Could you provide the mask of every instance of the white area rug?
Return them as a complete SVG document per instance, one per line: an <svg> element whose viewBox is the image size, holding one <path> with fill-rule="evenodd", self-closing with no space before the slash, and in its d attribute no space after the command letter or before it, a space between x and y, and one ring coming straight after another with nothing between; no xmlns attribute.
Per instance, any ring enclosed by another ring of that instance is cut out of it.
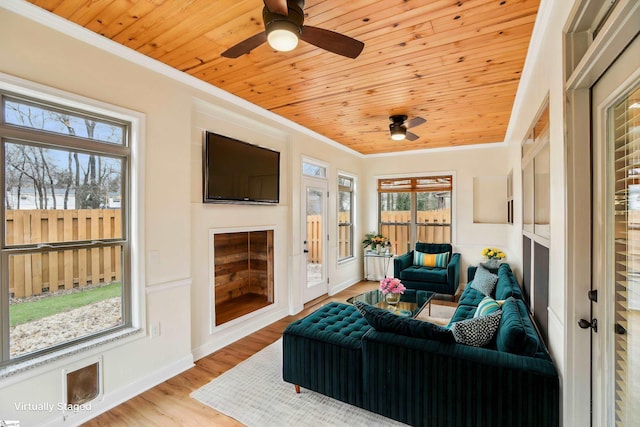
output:
<svg viewBox="0 0 640 427"><path fill-rule="evenodd" d="M422 320L442 325L447 325L451 319L457 307L457 306L440 305L434 301L431 305L431 310L429 315L429 307L425 308L416 318Z"/></svg>
<svg viewBox="0 0 640 427"><path fill-rule="evenodd" d="M367 426L405 426L403 424L312 391L301 389L301 394L296 394L293 385L282 381L282 339L272 344L191 394L192 397L220 412L233 418L250 427L287 426L343 426L348 427Z"/></svg>

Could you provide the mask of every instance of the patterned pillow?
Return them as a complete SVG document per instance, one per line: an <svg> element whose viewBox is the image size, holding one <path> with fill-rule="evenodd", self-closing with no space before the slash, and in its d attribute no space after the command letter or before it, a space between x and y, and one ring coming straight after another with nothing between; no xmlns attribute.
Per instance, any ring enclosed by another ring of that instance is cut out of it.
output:
<svg viewBox="0 0 640 427"><path fill-rule="evenodd" d="M456 342L462 344L478 347L486 346L492 339L499 326L502 312L503 311L499 310L486 316L469 319L454 323L450 328Z"/></svg>
<svg viewBox="0 0 640 427"><path fill-rule="evenodd" d="M355 300L354 305L372 327L378 331L385 332L390 332L405 336L421 338L427 338L445 342L454 342L453 336L448 328L428 322L403 316L399 316L389 311Z"/></svg>
<svg viewBox="0 0 640 427"><path fill-rule="evenodd" d="M490 314L500 309L500 305L497 301L490 297L486 295L481 301L478 305L474 314L474 318L485 316Z"/></svg>
<svg viewBox="0 0 640 427"><path fill-rule="evenodd" d="M490 296L493 292L495 288L498 279L497 275L490 272L483 267L479 266L476 271L475 275L470 285L474 289L480 292L486 296Z"/></svg>
<svg viewBox="0 0 640 427"><path fill-rule="evenodd" d="M434 254L420 252L416 250L414 253L414 258L413 265L433 267L447 268L449 261L449 252Z"/></svg>

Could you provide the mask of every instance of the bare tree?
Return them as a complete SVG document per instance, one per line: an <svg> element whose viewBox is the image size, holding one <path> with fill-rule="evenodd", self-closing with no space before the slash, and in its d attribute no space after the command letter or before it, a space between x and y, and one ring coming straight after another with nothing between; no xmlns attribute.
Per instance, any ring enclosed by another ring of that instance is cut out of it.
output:
<svg viewBox="0 0 640 427"><path fill-rule="evenodd" d="M41 209L49 209L49 196L51 196L53 209L59 207L55 190L64 188L63 208L68 210L71 194L75 192L75 209L91 209L100 208L106 205L109 191L117 191L120 186L121 172L108 158L91 153L86 155L76 151L69 151L66 156L66 164L61 155L63 151L41 147L18 144L7 144L12 147L12 156L6 156L5 167L7 192L12 188L17 191L18 197L16 204L19 208L20 197L27 180L33 186L36 208ZM76 136L81 133L79 126L84 125L87 139L95 139L97 122L86 118L81 118L55 111L49 111L21 103L8 103L7 107L11 110L18 123L29 128L66 133L72 136ZM116 140L119 138L115 127L106 138ZM7 206L11 201L7 196Z"/></svg>
<svg viewBox="0 0 640 427"><path fill-rule="evenodd" d="M7 209L20 209L20 205L22 192L22 188L25 174L20 170L24 168L25 158L20 154L15 145L11 144L7 144L6 148L5 157L6 166L5 167L5 191L7 195L5 198ZM11 207L11 199L9 196L14 188L15 189L16 199L15 206Z"/></svg>

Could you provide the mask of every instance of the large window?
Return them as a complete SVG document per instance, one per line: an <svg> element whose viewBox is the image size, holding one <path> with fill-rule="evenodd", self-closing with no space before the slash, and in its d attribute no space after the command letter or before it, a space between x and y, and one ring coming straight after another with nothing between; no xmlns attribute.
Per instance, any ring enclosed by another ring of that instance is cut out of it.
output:
<svg viewBox="0 0 640 427"><path fill-rule="evenodd" d="M340 174L338 177L338 233L339 255L339 261L354 257L354 237L353 223L354 203L354 178Z"/></svg>
<svg viewBox="0 0 640 427"><path fill-rule="evenodd" d="M432 176L427 177L380 179L378 183L380 231L382 235L388 238L392 246L392 250L397 254L403 254L410 250L417 241L431 243L451 243L451 199L453 184L452 176Z"/></svg>
<svg viewBox="0 0 640 427"><path fill-rule="evenodd" d="M131 326L130 236L129 225L130 123L104 116L13 94L0 92L0 160L2 164L1 254L0 283L0 345L1 351L0 366L15 363L95 337Z"/></svg>

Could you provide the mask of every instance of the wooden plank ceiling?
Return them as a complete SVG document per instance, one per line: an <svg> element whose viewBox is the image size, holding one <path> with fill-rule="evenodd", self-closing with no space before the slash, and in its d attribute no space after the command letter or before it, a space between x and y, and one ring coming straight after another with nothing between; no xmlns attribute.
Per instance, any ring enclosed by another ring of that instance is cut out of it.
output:
<svg viewBox="0 0 640 427"><path fill-rule="evenodd" d="M303 42L292 52L276 52L266 44L237 59L222 58L219 53L262 30L262 0L29 0L34 4L115 41L276 113L363 154L503 142L540 0L307 0L305 7L305 24L339 32L364 42L366 47L357 59L347 59ZM415 141L394 141L389 138L388 117L393 114L424 117L428 122L410 130L421 137Z"/></svg>

